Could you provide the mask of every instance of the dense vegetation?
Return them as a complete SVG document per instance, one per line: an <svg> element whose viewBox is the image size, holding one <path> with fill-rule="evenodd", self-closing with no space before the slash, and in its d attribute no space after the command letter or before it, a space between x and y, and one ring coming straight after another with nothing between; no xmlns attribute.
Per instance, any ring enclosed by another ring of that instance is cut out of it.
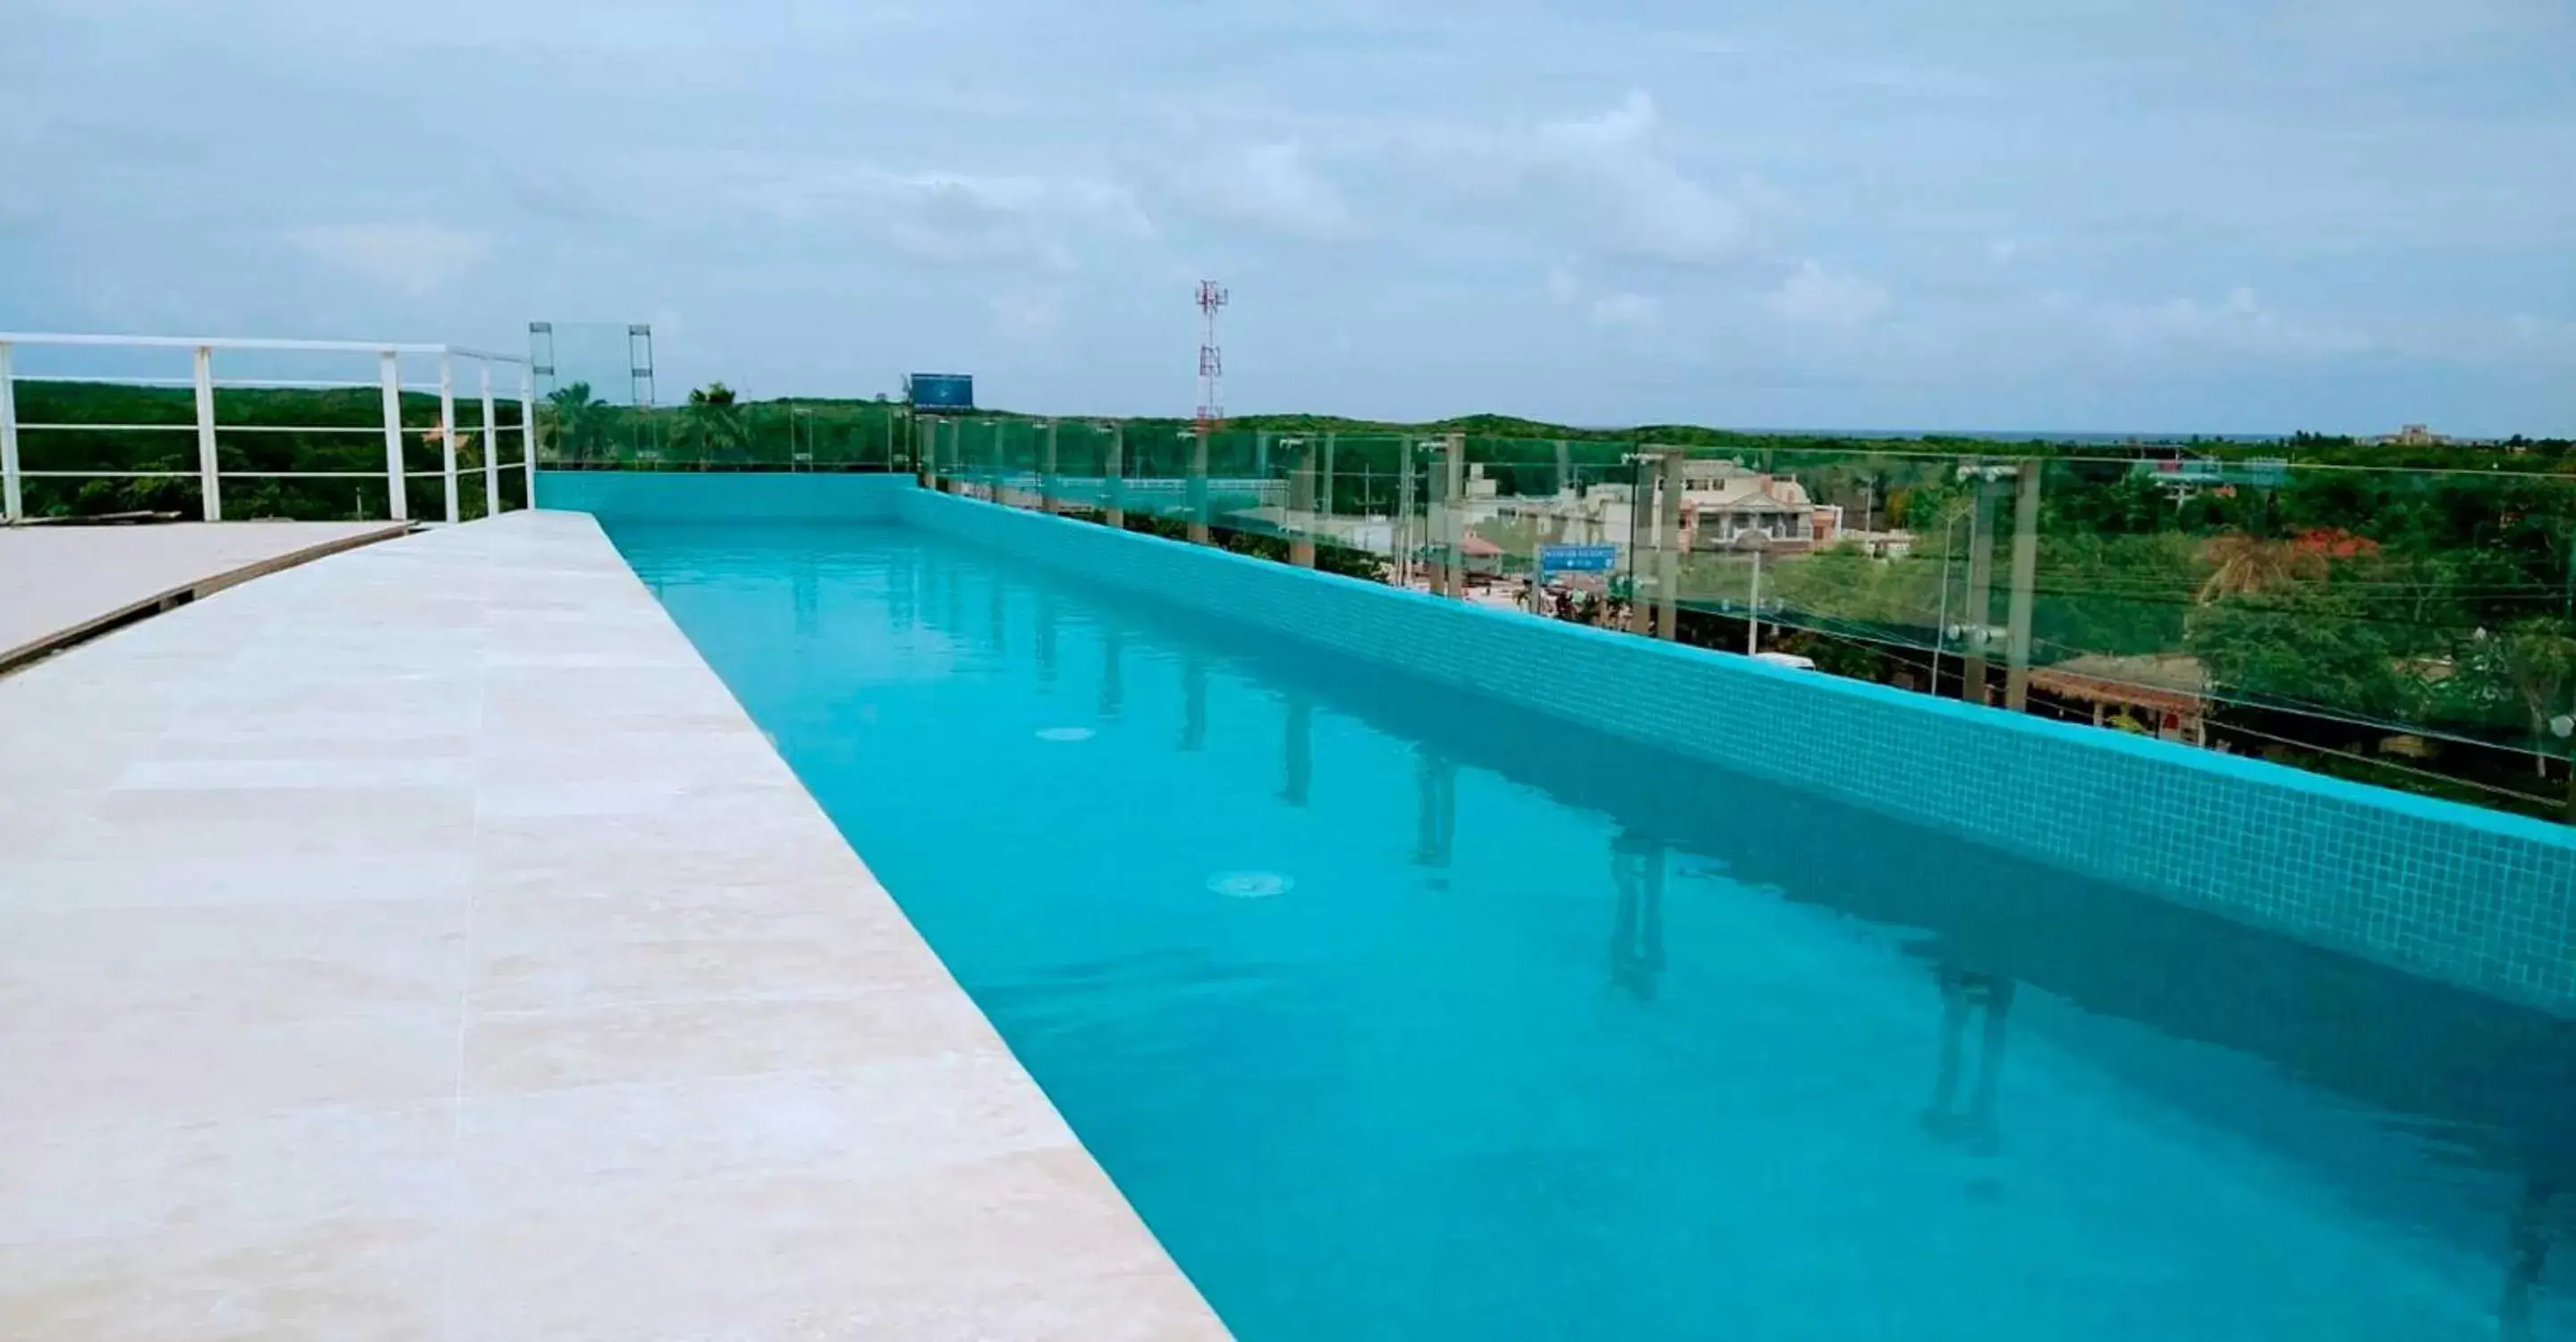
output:
<svg viewBox="0 0 2576 1342"><path fill-rule="evenodd" d="M541 460L555 468L911 470L926 451L951 475L1099 477L1114 453L1129 480L1170 482L1187 475L1202 451L1211 477L1275 481L1330 458L1323 496L1332 511L1353 519L1416 510L1442 486L1428 442L1456 433L1474 470L1505 498L1635 482L1637 448L1665 444L1796 480L1816 502L1840 506L1847 527L1911 533L1911 552L1879 557L1846 547L1773 562L1761 578L1760 619L1831 670L1927 686L1933 648L1955 660L1972 625L1967 558L1982 528L1995 558L1987 624L2004 624L2013 488L1995 485L1984 524L1961 462L2039 461L2043 476L2031 626L2035 664L2102 667L2104 658L2165 659L2207 679L2221 739L2372 778L2555 812L2576 694L2576 461L2566 440L2400 447L2304 434L2286 442L2122 446L1738 433L1680 425L1587 430L1486 415L1412 426L1297 415L1236 419L1201 445L1191 424L1174 419L1052 421L998 412L934 424L884 400L743 401L719 382L666 409L607 406L576 385L539 404ZM36 514L197 510L193 396L185 390L22 381L16 390L29 505ZM382 517L385 463L378 392L219 390L219 447L230 517ZM1748 556L1694 553L1679 566L1685 635L1738 647L1754 591ZM401 400L410 514L442 516L436 398L412 393ZM1483 525L1506 571L1527 571L1545 524L1506 516ZM1235 547L1284 558L1285 542L1232 501L1220 529ZM1130 524L1168 527L1186 496L1138 489ZM457 456L467 472L484 460L478 403L460 399ZM501 462L519 460L516 404L499 406ZM1325 546L1327 565L1373 574L1377 562L1358 550ZM43 471L163 472L139 478L64 479ZM480 513L481 489L470 481L459 492L463 515ZM516 470L502 472L506 507L519 500Z"/></svg>

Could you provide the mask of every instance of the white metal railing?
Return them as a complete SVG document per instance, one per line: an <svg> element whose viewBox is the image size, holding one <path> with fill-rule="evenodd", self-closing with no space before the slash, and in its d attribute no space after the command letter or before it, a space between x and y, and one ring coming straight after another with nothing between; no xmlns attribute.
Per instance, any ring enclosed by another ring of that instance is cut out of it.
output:
<svg viewBox="0 0 2576 1342"><path fill-rule="evenodd" d="M519 467L524 473L526 506L535 505L536 463L532 374L525 356L443 344L0 332L0 520L16 522L27 517L22 481L41 478L194 478L199 482L205 521L222 521L222 479L382 478L387 485L389 518L408 521L410 480L439 476L446 522L461 520L457 445L460 426L479 432L483 446L482 483L486 516L501 512L502 428L495 420L494 365L517 367ZM377 432L371 427L218 423L215 395L217 388L316 389L380 387L385 466L382 471L283 471L223 470L218 453L218 433L298 433ZM16 411L17 382L62 382L193 388L194 424L24 423ZM84 469L22 470L20 432L176 432L194 428L197 458L195 471ZM20 374L13 365L13 350L37 348L189 350L194 370L189 378ZM215 355L224 352L294 353L377 358L374 380L217 378ZM480 404L479 424L458 426L456 412L456 363L471 363ZM438 441L442 463L437 471L407 471L404 438L407 432ZM408 428L401 422L404 391L437 393L437 424ZM403 382L403 359L435 359L436 382Z"/></svg>

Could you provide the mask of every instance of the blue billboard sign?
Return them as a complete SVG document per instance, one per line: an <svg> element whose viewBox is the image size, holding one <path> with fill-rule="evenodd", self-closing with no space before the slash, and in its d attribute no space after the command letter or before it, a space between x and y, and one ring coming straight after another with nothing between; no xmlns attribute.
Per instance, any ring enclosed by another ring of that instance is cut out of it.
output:
<svg viewBox="0 0 2576 1342"><path fill-rule="evenodd" d="M1542 574L1554 572L1607 572L1615 566L1616 546L1606 544L1545 544L1538 548L1538 565Z"/></svg>
<svg viewBox="0 0 2576 1342"><path fill-rule="evenodd" d="M905 378L906 399L915 409L939 411L969 411L974 408L973 379L971 375L957 374L912 374Z"/></svg>

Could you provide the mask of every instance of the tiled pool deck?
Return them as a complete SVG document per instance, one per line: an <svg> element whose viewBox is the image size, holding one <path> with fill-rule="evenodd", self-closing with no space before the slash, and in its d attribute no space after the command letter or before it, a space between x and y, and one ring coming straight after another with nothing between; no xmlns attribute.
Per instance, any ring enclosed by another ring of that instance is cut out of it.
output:
<svg viewBox="0 0 2576 1342"><path fill-rule="evenodd" d="M0 1338L1143 1338L1223 1336L1210 1312L937 959L586 515L524 512L360 549L245 584L0 678Z"/></svg>
<svg viewBox="0 0 2576 1342"><path fill-rule="evenodd" d="M0 670L13 666L126 616L183 597L191 597L346 548L398 536L410 529L405 523L245 522L120 526L0 527Z"/></svg>

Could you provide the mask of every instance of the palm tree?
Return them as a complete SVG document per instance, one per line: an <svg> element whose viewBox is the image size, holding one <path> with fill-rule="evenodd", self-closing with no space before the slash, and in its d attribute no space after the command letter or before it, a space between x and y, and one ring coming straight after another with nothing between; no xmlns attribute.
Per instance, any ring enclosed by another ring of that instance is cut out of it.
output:
<svg viewBox="0 0 2576 1342"><path fill-rule="evenodd" d="M2553 734L2553 719L2561 709L2563 689L2576 675L2576 639L2569 638L2559 620L2541 615L2516 621L2501 631L2501 666L2526 711L2535 744L2534 757L2535 771L2546 778L2547 743ZM2576 778L2571 778L2571 795L2576 795Z"/></svg>
<svg viewBox="0 0 2576 1342"><path fill-rule="evenodd" d="M689 392L683 416L688 431L698 442L702 460L748 448L749 436L735 392L719 380Z"/></svg>
<svg viewBox="0 0 2576 1342"><path fill-rule="evenodd" d="M2275 540L2249 534L2231 533L2210 538L2202 547L2202 555L2214 568L2197 593L2197 600L2205 605L2229 596L2254 595L2291 585L2303 579L2323 579L2327 567L2324 554L2289 540Z"/></svg>
<svg viewBox="0 0 2576 1342"><path fill-rule="evenodd" d="M604 433L607 403L594 397L588 382L572 382L549 394L546 399L552 423L552 436L557 458L586 461Z"/></svg>

